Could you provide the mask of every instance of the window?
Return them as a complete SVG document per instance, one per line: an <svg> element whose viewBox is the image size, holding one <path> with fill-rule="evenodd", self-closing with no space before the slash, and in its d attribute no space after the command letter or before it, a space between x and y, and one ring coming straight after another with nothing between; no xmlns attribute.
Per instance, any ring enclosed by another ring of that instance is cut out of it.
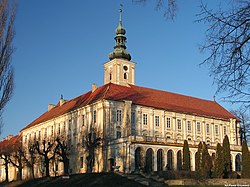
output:
<svg viewBox="0 0 250 187"><path fill-rule="evenodd" d="M181 130L181 120L179 119L177 119L177 129L180 130Z"/></svg>
<svg viewBox="0 0 250 187"><path fill-rule="evenodd" d="M38 135L38 141L42 140L41 139L41 132L39 130Z"/></svg>
<svg viewBox="0 0 250 187"><path fill-rule="evenodd" d="M51 133L52 137L54 133L54 129L52 125L51 127Z"/></svg>
<svg viewBox="0 0 250 187"><path fill-rule="evenodd" d="M159 127L160 123L159 116L155 116L155 126Z"/></svg>
<svg viewBox="0 0 250 187"><path fill-rule="evenodd" d="M191 132L191 121L187 121L187 124L188 132Z"/></svg>
<svg viewBox="0 0 250 187"><path fill-rule="evenodd" d="M218 129L219 131L218 126L218 125L215 125L215 134L218 135L219 133Z"/></svg>
<svg viewBox="0 0 250 187"><path fill-rule="evenodd" d="M117 113L116 118L117 122L121 122L122 120L122 111L121 110L117 110Z"/></svg>
<svg viewBox="0 0 250 187"><path fill-rule="evenodd" d="M83 158L83 157L80 157L80 168L83 168L83 163L84 165Z"/></svg>
<svg viewBox="0 0 250 187"><path fill-rule="evenodd" d="M132 131L132 135L135 135L136 125L136 113L134 112L131 113L131 117Z"/></svg>
<svg viewBox="0 0 250 187"><path fill-rule="evenodd" d="M117 131L116 136L117 140L119 138L121 138L121 132L119 131Z"/></svg>
<svg viewBox="0 0 250 187"><path fill-rule="evenodd" d="M209 124L206 124L206 128L207 134L210 134L210 128Z"/></svg>
<svg viewBox="0 0 250 187"><path fill-rule="evenodd" d="M168 130L169 128L170 130L171 126L170 118L166 118L166 126Z"/></svg>
<svg viewBox="0 0 250 187"><path fill-rule="evenodd" d="M224 129L224 137L226 135L227 131L227 129L225 125L223 131Z"/></svg>
<svg viewBox="0 0 250 187"><path fill-rule="evenodd" d="M63 132L67 131L66 130L66 125L64 121L63 123Z"/></svg>
<svg viewBox="0 0 250 187"><path fill-rule="evenodd" d="M82 126L86 125L85 124L85 117L86 116L82 115Z"/></svg>
<svg viewBox="0 0 250 187"><path fill-rule="evenodd" d="M200 133L201 133L201 126L200 122L197 122L197 132Z"/></svg>
<svg viewBox="0 0 250 187"><path fill-rule="evenodd" d="M58 135L60 135L60 123L58 126Z"/></svg>
<svg viewBox="0 0 250 187"><path fill-rule="evenodd" d="M148 123L147 114L143 114L143 125L147 125Z"/></svg>
<svg viewBox="0 0 250 187"><path fill-rule="evenodd" d="M36 140L36 132L34 132L34 143Z"/></svg>
<svg viewBox="0 0 250 187"><path fill-rule="evenodd" d="M93 113L93 122L96 123L96 109Z"/></svg>
<svg viewBox="0 0 250 187"><path fill-rule="evenodd" d="M71 130L72 120L70 119L68 124L69 126L68 127L70 132Z"/></svg>

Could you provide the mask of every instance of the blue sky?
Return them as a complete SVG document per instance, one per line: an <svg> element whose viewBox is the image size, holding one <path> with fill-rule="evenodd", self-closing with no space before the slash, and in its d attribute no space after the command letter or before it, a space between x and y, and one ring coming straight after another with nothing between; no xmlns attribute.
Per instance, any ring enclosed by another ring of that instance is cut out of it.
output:
<svg viewBox="0 0 250 187"><path fill-rule="evenodd" d="M15 70L15 85L14 96L6 108L3 115L4 128L0 139L10 134L17 134L23 128L46 111L49 103L56 104L62 93L65 99L71 99L90 90L91 84L96 82L98 86L103 85L103 64L108 61L108 54L113 50L115 31L119 18L119 0L46 0L41 1L27 0L19 1L16 22L16 36L14 40L15 52L12 57ZM201 98L213 100L216 87L209 76L208 67L199 65L207 54L201 54L198 49L198 44L204 42L206 25L193 22L197 19L196 15L199 11L199 0L179 0L177 17L174 22L165 20L161 12L155 10L153 1L149 1L145 6L133 4L131 0L125 0L123 4L123 25L127 32L127 49L132 57L132 61L136 62L136 85L159 89ZM212 9L218 7L218 1L207 1ZM221 103L230 110L231 106Z"/></svg>

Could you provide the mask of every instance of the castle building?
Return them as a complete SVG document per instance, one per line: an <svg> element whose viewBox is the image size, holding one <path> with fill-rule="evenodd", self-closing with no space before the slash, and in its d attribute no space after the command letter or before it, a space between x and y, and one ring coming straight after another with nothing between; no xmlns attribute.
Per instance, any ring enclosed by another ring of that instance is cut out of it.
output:
<svg viewBox="0 0 250 187"><path fill-rule="evenodd" d="M135 85L136 63L131 61L131 55L126 49L126 32L122 24L121 13L118 26L116 30L115 43L114 49L108 56L110 60L104 64L104 85L99 87L93 84L90 91L68 101L61 98L59 102L55 105L50 104L47 111L20 131L20 136L22 136L22 145L27 147L30 142L46 140L47 141L52 141L57 137L61 136L67 139L70 147L70 152L69 156L70 164L70 173L84 173L87 169L86 165L87 153L83 145L86 132L94 129L95 133L102 138L102 143L99 149L96 150L96 156L94 166L94 172L110 171L116 168L124 172L131 172L141 168L140 160L144 161L144 167L151 171L160 171L168 169L177 170L181 168L182 162L182 151L184 139L188 141L190 149L191 165L191 170L195 170L195 155L197 151L198 144L202 141L208 145L209 153L214 154L217 143L222 143L225 135L229 137L231 151L232 167L233 170L241 170L236 161L241 157L241 147L239 130L240 126L240 121L233 115L216 102L145 87ZM51 166L51 175L55 172L59 174L63 172L63 163L59 162L54 162ZM43 175L42 163L37 162L35 166L35 176L39 177ZM23 173L23 178L30 177L30 170L26 166Z"/></svg>

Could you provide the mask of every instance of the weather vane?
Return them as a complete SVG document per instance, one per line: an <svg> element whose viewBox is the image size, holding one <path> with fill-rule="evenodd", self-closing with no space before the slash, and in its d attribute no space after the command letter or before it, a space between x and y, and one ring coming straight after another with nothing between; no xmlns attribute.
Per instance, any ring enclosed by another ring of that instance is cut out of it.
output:
<svg viewBox="0 0 250 187"><path fill-rule="evenodd" d="M122 9L123 5L122 4L122 0L120 0L120 22L122 22Z"/></svg>

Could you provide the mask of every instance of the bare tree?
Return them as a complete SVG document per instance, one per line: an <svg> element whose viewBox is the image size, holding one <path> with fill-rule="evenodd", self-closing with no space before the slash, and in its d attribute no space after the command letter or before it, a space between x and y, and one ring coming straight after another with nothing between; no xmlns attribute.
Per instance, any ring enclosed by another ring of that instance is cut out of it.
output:
<svg viewBox="0 0 250 187"><path fill-rule="evenodd" d="M68 175L69 173L69 160L70 150L70 146L68 142L68 141L58 137L56 140L57 144L56 148L55 149L55 153L58 155L60 163L61 162L63 162L64 168L64 175Z"/></svg>
<svg viewBox="0 0 250 187"><path fill-rule="evenodd" d="M7 140L4 140L4 142L1 142L0 151L0 159L4 160L3 161L3 163L5 170L6 177L5 178L5 182L9 182L9 170L10 156L10 152L8 148L6 142L7 144Z"/></svg>
<svg viewBox="0 0 250 187"><path fill-rule="evenodd" d="M214 82L218 85L217 93L227 92L225 97L223 99L232 103L242 103L248 106L250 105L250 48L249 44L250 38L250 1L246 0L242 0L238 1L229 1L230 5L226 10L226 6L216 11L209 10L207 6L201 3L201 12L199 15L199 21L203 22L209 26L206 32L206 40L201 46L201 51L208 52L208 56L203 62L203 64L207 64L210 68L210 73L214 78Z"/></svg>
<svg viewBox="0 0 250 187"><path fill-rule="evenodd" d="M11 148L11 152L9 160L12 165L18 169L18 173L17 178L18 180L22 180L22 173L25 161L24 163L24 152L22 148L22 146L20 142L14 142L16 143L12 144L10 148Z"/></svg>
<svg viewBox="0 0 250 187"><path fill-rule="evenodd" d="M15 35L14 24L16 9L16 7L14 3L11 7L10 5L9 7L8 0L0 0L0 115L7 103L10 99L13 93L14 75L12 64L12 59L11 59L13 52L14 49L12 43L13 39Z"/></svg>
<svg viewBox="0 0 250 187"><path fill-rule="evenodd" d="M50 175L49 169L49 165L50 161L54 159L55 157L54 145L55 145L54 142L46 142L44 139L41 144L37 141L35 145L35 149L37 152L43 159L44 164L46 172L46 177L49 177Z"/></svg>
<svg viewBox="0 0 250 187"><path fill-rule="evenodd" d="M242 145L243 141L249 141L250 139L250 119L245 108L240 108L236 110L231 110L231 114L232 113L241 121L240 134L241 143Z"/></svg>
<svg viewBox="0 0 250 187"><path fill-rule="evenodd" d="M34 170L34 166L36 161L36 150L35 148L36 144L30 142L28 145L28 146L24 152L23 156L24 160L25 164L26 162L27 168L28 166L31 170L31 174L32 178L35 178Z"/></svg>
<svg viewBox="0 0 250 187"><path fill-rule="evenodd" d="M85 130L85 132L83 136L83 145L82 145L85 149L87 153L86 161L87 163L87 173L92 173L95 161L96 153L95 155L97 148L99 148L102 140L99 134L95 128L90 128L88 132L88 130Z"/></svg>
<svg viewBox="0 0 250 187"><path fill-rule="evenodd" d="M177 5L176 0L155 0L155 9L158 11L163 11L163 14L166 19L169 19L174 20L175 16L176 18ZM148 0L132 0L134 3L141 4L145 5Z"/></svg>

